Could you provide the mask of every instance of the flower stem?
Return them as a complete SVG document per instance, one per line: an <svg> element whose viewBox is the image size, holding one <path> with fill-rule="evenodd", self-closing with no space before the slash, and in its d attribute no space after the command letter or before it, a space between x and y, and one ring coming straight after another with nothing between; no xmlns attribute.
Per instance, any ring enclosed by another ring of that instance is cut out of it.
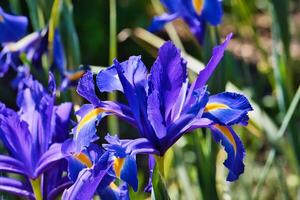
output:
<svg viewBox="0 0 300 200"><path fill-rule="evenodd" d="M109 61L111 65L114 59L117 57L117 23L116 4L116 0L110 0L109 6L110 8L110 23L109 27L110 31L109 52ZM108 119L108 129L110 133L118 134L118 122L116 118L110 117ZM117 99L117 95L114 91L113 93L110 93L108 97L110 99L108 100L114 101Z"/></svg>
<svg viewBox="0 0 300 200"><path fill-rule="evenodd" d="M165 162L164 156L155 156L155 158L157 165L159 171L163 179L164 177L165 179L165 171L164 160Z"/></svg>
<svg viewBox="0 0 300 200"><path fill-rule="evenodd" d="M35 196L36 200L42 200L43 198L42 199L41 186L41 181L40 176L39 178L30 180L31 185Z"/></svg>

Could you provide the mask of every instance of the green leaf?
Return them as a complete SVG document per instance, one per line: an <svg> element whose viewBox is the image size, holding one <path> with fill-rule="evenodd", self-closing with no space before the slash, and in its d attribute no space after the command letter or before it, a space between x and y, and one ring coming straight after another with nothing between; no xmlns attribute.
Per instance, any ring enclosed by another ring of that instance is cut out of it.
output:
<svg viewBox="0 0 300 200"><path fill-rule="evenodd" d="M170 198L167 191L166 186L162 177L158 169L157 165L156 165L153 173L152 180L152 188L151 199L154 200L169 200Z"/></svg>

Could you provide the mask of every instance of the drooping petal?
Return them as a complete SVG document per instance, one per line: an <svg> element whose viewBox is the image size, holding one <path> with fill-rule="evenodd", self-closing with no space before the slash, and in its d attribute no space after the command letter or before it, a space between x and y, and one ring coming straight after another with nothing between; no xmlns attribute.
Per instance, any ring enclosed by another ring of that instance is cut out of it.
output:
<svg viewBox="0 0 300 200"><path fill-rule="evenodd" d="M27 170L24 170L25 168L24 164L18 160L15 159L11 157L3 155L0 155L0 171L4 171L9 172L21 174L26 176L31 174L28 174Z"/></svg>
<svg viewBox="0 0 300 200"><path fill-rule="evenodd" d="M135 156L131 155L130 155L123 158L118 158L116 157L113 162L113 168L116 175L116 177L117 177L128 183L133 189L135 191L137 191L138 187L137 170L136 160Z"/></svg>
<svg viewBox="0 0 300 200"><path fill-rule="evenodd" d="M16 16L8 14L3 11L1 7L0 8L0 43L13 42L17 41L18 40L25 35L28 24L28 19L24 16Z"/></svg>
<svg viewBox="0 0 300 200"><path fill-rule="evenodd" d="M243 161L245 154L245 150L241 140L231 127L227 127L218 125L213 125L215 126L211 126L212 133L214 138L216 142L220 143L224 148L227 153L227 158L224 163L225 166L229 169L229 173L227 177L227 181L233 181L237 179L244 171L244 165Z"/></svg>
<svg viewBox="0 0 300 200"><path fill-rule="evenodd" d="M63 200L76 199L80 200L81 199L91 199L94 195L96 191L98 186L101 182L111 167L112 163L108 161L108 154L104 154L101 158L99 162L97 162L95 166L92 168L87 168L83 170L80 172L76 181L70 188L64 191L62 198Z"/></svg>
<svg viewBox="0 0 300 200"><path fill-rule="evenodd" d="M216 26L217 25L221 23L221 21L223 13L222 6L222 2L219 0L204 0L204 4L202 12L202 15L205 19L207 21L211 24Z"/></svg>
<svg viewBox="0 0 300 200"><path fill-rule="evenodd" d="M208 103L206 106L205 111L203 115L203 117L207 118L215 122L216 123L230 126L236 124L247 125L249 119L247 113L252 110L252 108L249 102L246 97L240 94L228 92L224 92L216 95L210 96Z"/></svg>
<svg viewBox="0 0 300 200"><path fill-rule="evenodd" d="M11 178L4 177L0 177L0 191L8 192L19 196L23 198L30 199L34 200L35 198L33 192L32 192L30 187L19 181Z"/></svg>
<svg viewBox="0 0 300 200"><path fill-rule="evenodd" d="M86 114L80 121L77 126L73 129L74 139L76 141L77 145L77 150L79 151L89 146L90 143L98 139L98 137L96 134L97 130L96 126L100 120L104 117L108 115L104 110L100 108L89 107L84 107ZM86 110L89 109L88 111Z"/></svg>

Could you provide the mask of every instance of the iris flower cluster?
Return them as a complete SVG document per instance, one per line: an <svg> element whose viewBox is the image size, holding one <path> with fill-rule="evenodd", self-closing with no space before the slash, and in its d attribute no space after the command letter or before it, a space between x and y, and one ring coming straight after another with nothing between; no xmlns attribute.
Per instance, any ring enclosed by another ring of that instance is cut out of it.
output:
<svg viewBox="0 0 300 200"><path fill-rule="evenodd" d="M211 130L213 138L224 146L228 156L224 164L230 170L226 181L235 181L244 170L243 160L245 152L242 142L233 129L233 125L248 125L248 113L252 108L247 99L241 94L226 92L213 95L209 94L206 84L222 57L225 49L232 35L229 34L223 44L214 49L213 54L205 69L200 72L196 80L191 85L188 81L186 62L180 55L180 50L171 42L167 42L160 48L158 56L149 73L142 61L140 56L132 56L127 61L119 63L116 59L112 66L98 73L95 82L92 72L86 73L79 82L77 92L90 103L83 106L78 112L81 117L80 121L73 131L74 136L72 144L73 148L71 152L76 158L98 138L96 127L106 115L114 115L127 122L137 129L140 137L135 139L120 139L116 136L106 135L107 144L103 147L112 155L109 164L114 169L111 175L122 180L132 186L135 191L138 184L136 174L136 154L155 155L161 157L185 134L199 128L207 128ZM98 89L100 93L118 91L126 97L127 104L119 102L101 100L96 93ZM77 177L78 188L86 183L85 177ZM86 163L86 156L81 163ZM94 167L90 164L85 166ZM92 163L89 159L88 163Z"/></svg>
<svg viewBox="0 0 300 200"><path fill-rule="evenodd" d="M43 70L42 57L49 54L48 27L25 36L28 22L26 17L7 14L0 7L0 42L3 46L0 56L0 76L4 76L10 68L22 73L17 82L18 93L17 100L18 112L0 103L0 139L8 151L0 156L0 170L8 175L0 177L0 190L12 193L30 199L56 199L61 193L64 200L75 199L92 199L94 195L98 195L103 199L129 199L129 186L136 192L138 188L138 169L135 156L142 154L149 157L149 183L145 189L146 193L152 191L151 178L156 161L153 157L160 158L184 135L200 128L210 129L213 139L223 146L228 156L223 165L229 170L227 181L234 181L244 172L245 148L232 126L239 125L245 126L248 122L248 112L253 109L244 95L228 92L211 95L207 87L207 82L219 63L232 36L230 33L222 44L214 48L212 56L207 65L193 82L189 82L187 64L180 51L172 42L166 42L159 50L158 55L149 73L140 56L132 56L122 63L115 59L113 65L95 74L84 68L74 72L67 72L62 42L56 29L53 44L53 59L51 65L51 71L57 70L66 79L62 82L61 90L73 84L80 78L77 89L78 93L90 103L81 106L76 113L79 117L78 124L71 119L73 107L71 103L55 104L56 92L56 83L51 72L49 76L48 88L46 88L32 76L24 65L25 58L35 70ZM181 16L187 23L200 42L203 38L205 22L216 25L220 22L222 14L221 3L217 0L206 1L194 0L160 0L171 13L155 18L151 30L161 28L163 24ZM112 114L128 123L139 132L139 137L132 139L121 139L116 135L107 134L104 138L106 142L100 146L96 143L98 139L97 127L101 125L103 118ZM126 103L101 99L99 95L118 91L125 97ZM22 179L11 178L10 173L21 174ZM70 131L74 137L69 137Z"/></svg>
<svg viewBox="0 0 300 200"><path fill-rule="evenodd" d="M50 43L48 38L49 30L48 26L41 30L26 35L26 32L28 24L27 18L23 16L16 16L5 13L0 6L0 43L2 44L3 48L0 54L0 77L3 77L7 73L10 68L14 69L17 73L18 77L15 81L14 85L18 85L18 81L24 77L30 76L30 72L33 74L45 73L43 62L43 56L49 56L51 49L52 53L52 61L49 67L52 72L58 71L63 79L61 86L61 90L63 90L77 82L78 80L88 68L81 68L75 71L68 71L66 68L65 54L60 35L58 30L55 30L53 42L53 48L49 48ZM29 65L31 69L30 69L24 65Z"/></svg>

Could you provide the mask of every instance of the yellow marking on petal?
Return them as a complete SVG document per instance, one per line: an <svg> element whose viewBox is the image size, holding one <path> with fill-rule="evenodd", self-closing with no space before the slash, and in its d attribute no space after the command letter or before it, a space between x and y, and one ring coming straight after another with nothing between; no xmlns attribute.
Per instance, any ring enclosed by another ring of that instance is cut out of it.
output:
<svg viewBox="0 0 300 200"><path fill-rule="evenodd" d="M224 136L225 134L225 136L230 142L233 146L234 148L235 153L236 151L236 143L233 136L232 135L230 131L227 127L219 125L214 125L214 127L218 129Z"/></svg>
<svg viewBox="0 0 300 200"><path fill-rule="evenodd" d="M0 16L0 23L3 23L4 22L4 18L1 14Z"/></svg>
<svg viewBox="0 0 300 200"><path fill-rule="evenodd" d="M93 119L95 119L100 113L104 112L104 110L100 108L95 108L97 109L94 109L88 113L82 118L77 127L77 133L81 132L80 131L83 127L83 126Z"/></svg>
<svg viewBox="0 0 300 200"><path fill-rule="evenodd" d="M193 4L195 11L196 9L197 14L199 14L200 15L203 8L203 0L193 0Z"/></svg>
<svg viewBox="0 0 300 200"><path fill-rule="evenodd" d="M92 162L89 158L88 156L81 152L82 153L75 154L74 157L89 168L91 168L93 164L92 163Z"/></svg>
<svg viewBox="0 0 300 200"><path fill-rule="evenodd" d="M121 170L124 164L124 160L126 159L123 158L115 158L113 167L117 177L120 178Z"/></svg>
<svg viewBox="0 0 300 200"><path fill-rule="evenodd" d="M208 103L206 106L204 111L207 112L219 109L224 109L229 108L227 105L219 103Z"/></svg>
<svg viewBox="0 0 300 200"><path fill-rule="evenodd" d="M70 81L74 81L80 79L85 73L85 71L81 70L83 71L79 71L68 75L67 77Z"/></svg>
<svg viewBox="0 0 300 200"><path fill-rule="evenodd" d="M114 190L118 190L119 189L117 185L113 182L110 183L110 188Z"/></svg>

